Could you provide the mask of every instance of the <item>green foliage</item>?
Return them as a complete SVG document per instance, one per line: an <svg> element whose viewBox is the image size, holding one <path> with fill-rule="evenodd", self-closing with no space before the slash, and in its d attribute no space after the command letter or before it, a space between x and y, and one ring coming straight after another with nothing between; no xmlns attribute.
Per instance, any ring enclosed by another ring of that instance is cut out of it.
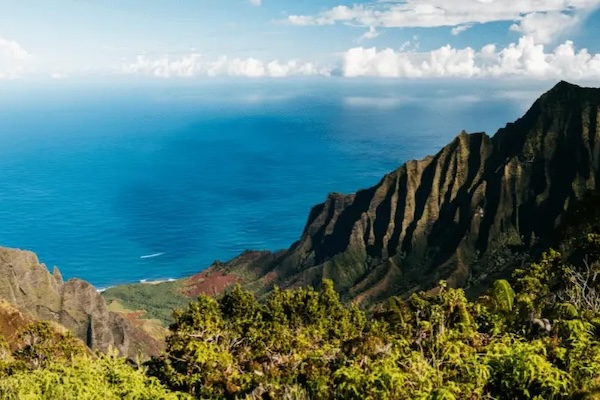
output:
<svg viewBox="0 0 600 400"><path fill-rule="evenodd" d="M143 370L134 369L115 357L105 355L94 360L69 334L59 333L46 323L31 325L20 331L14 352L0 339L0 398L109 398L149 399L158 398L330 400L345 399L389 400L420 399L600 399L600 217L590 221L578 215L587 228L561 247L561 253L549 248L536 262L526 263L514 271L512 280L499 280L491 284L488 291L474 300L467 299L463 290L452 288L442 281L432 291L412 293L408 298L394 297L368 314L354 305L343 304L331 281L325 280L320 288L276 289L259 301L254 294L237 286L217 298L202 295L173 314L166 351L146 364ZM127 307L135 307L136 302L145 302L149 292L133 298Z"/></svg>
<svg viewBox="0 0 600 400"><path fill-rule="evenodd" d="M149 362L150 372L171 389L182 391L198 398L335 399L559 399L590 395L600 388L600 340L600 314L577 296L581 284L587 289L596 285L594 272L577 275L579 270L565 263L560 253L550 249L537 261L514 272L514 287L506 280L497 280L488 292L475 301L468 301L463 290L450 288L442 281L434 291L413 293L408 299L392 298L370 316L356 307L342 304L330 281L324 281L320 291L311 289L275 290L262 302L238 286L218 299L201 296L184 310L175 313L166 353Z"/></svg>
<svg viewBox="0 0 600 400"><path fill-rule="evenodd" d="M394 298L371 318L355 307L342 305L331 281L324 281L320 292L310 289L276 290L262 303L238 287L218 299L202 296L185 310L176 313L166 353L149 364L150 372L172 389L183 391L199 398L285 398L344 399L448 399L518 396L525 397L564 396L571 378L568 372L552 364L541 341L530 343L505 333L492 338L486 328L491 324L479 323L495 312L506 312L512 309L516 295L507 281L494 285L494 306L490 308L481 302L468 302L462 290L449 288L442 281L436 293L418 293L405 300Z"/></svg>
<svg viewBox="0 0 600 400"><path fill-rule="evenodd" d="M59 399L63 400L108 399L150 400L159 399L183 399L186 395L172 393L163 387L156 379L147 377L142 370L135 370L126 364L124 360L110 356L101 356L95 360L85 356L78 356L68 362L62 361L51 361L44 368L31 371L20 371L0 380L0 398L10 400L54 400Z"/></svg>
<svg viewBox="0 0 600 400"><path fill-rule="evenodd" d="M513 310L514 303L516 295L514 291L509 282L503 279L501 279L494 282L492 289L492 293L495 306L500 311L509 312Z"/></svg>
<svg viewBox="0 0 600 400"><path fill-rule="evenodd" d="M524 309L529 312L539 313L542 308L551 300L551 294L552 290L560 280L564 267L562 263L562 257L560 253L552 249L547 252L545 252L539 262L529 264L526 269L516 269L513 275L516 279L516 286L518 291L517 300Z"/></svg>
<svg viewBox="0 0 600 400"><path fill-rule="evenodd" d="M547 359L547 351L544 341L536 340L529 342L523 342L517 339L507 337L489 346L486 356L487 364L492 372L487 388L490 392L499 394L501 398L538 399L548 399L559 398L567 396L572 385L571 378L568 373L558 368Z"/></svg>
<svg viewBox="0 0 600 400"><path fill-rule="evenodd" d="M204 398L214 398L251 395L269 388L268 393L277 398L292 387L298 387L312 395L321 395L327 391L333 363L338 362L342 344L361 337L367 319L356 307L344 307L330 281L325 281L319 293L313 289L275 290L264 303L259 303L253 295L237 287L217 300L206 296L201 296L185 310L174 314L176 321L171 327L172 333L167 339L168 353L150 363L151 372L163 380L171 387Z"/></svg>
<svg viewBox="0 0 600 400"><path fill-rule="evenodd" d="M311 288L275 290L262 301L238 286L217 298L202 295L174 314L165 352L149 362L141 370L130 367L121 359L111 356L92 357L72 335L59 332L46 322L28 325L18 333L14 352L0 339L0 398L30 399L119 399L190 398L213 399L382 399L548 399L591 398L600 391L600 311L590 299L595 292L600 252L578 266L566 263L559 252L549 250L537 262L515 271L513 285L506 280L496 281L486 293L474 301L468 301L463 290L451 288L442 280L433 291L414 293L408 298L393 298L369 315L355 306L343 304L331 281L325 280L318 291Z"/></svg>
<svg viewBox="0 0 600 400"><path fill-rule="evenodd" d="M59 329L47 322L42 321L28 324L17 332L17 339L13 344L14 350L12 352L4 338L0 337L0 398L20 400L25 399L60 400L77 399L183 399L186 395L172 393L161 385L159 381L146 375L144 370L137 370L128 365L124 359L113 354L94 357L82 342L74 338L70 332Z"/></svg>
<svg viewBox="0 0 600 400"><path fill-rule="evenodd" d="M172 315L174 309L185 307L189 303L190 299L179 293L181 283L176 281L174 282L164 282L157 284L143 284L143 283L127 285L122 285L107 289L102 294L108 304L115 299L127 309L133 311L143 310L146 312L143 317L149 319L158 319L167 326L174 322Z"/></svg>
<svg viewBox="0 0 600 400"><path fill-rule="evenodd" d="M76 339L70 331L60 332L49 323L45 321L41 321L26 325L18 333L17 349L13 352L12 356L20 366L30 369L36 369L44 367L48 362L53 361L68 360L75 356L85 354L86 348L83 343Z"/></svg>
<svg viewBox="0 0 600 400"><path fill-rule="evenodd" d="M0 336L0 377L4 376L10 368L12 359L13 360L9 344L4 338L5 337Z"/></svg>

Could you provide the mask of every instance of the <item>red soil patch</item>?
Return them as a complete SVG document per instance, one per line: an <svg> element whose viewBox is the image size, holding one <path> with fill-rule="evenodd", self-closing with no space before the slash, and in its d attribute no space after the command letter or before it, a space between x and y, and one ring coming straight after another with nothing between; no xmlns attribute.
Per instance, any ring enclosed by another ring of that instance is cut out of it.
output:
<svg viewBox="0 0 600 400"><path fill-rule="evenodd" d="M142 317L146 312L141 310L140 311L122 312L121 314L133 324L137 326L140 326L144 323L140 320Z"/></svg>
<svg viewBox="0 0 600 400"><path fill-rule="evenodd" d="M128 321L133 329L128 330L128 335L133 339L132 342L141 345L140 350L147 355L152 356L157 356L167 347L163 337L155 337L146 331L146 323L142 318L146 312L142 310L137 311L123 311L117 312L121 317ZM164 335L166 336L166 329Z"/></svg>
<svg viewBox="0 0 600 400"><path fill-rule="evenodd" d="M278 276L277 272L273 271L271 271L261 278L261 282L265 285L267 285L274 281L277 277Z"/></svg>
<svg viewBox="0 0 600 400"><path fill-rule="evenodd" d="M186 296L192 298L196 297L202 294L213 296L220 294L226 289L231 286L242 281L239 277L222 271L215 271L210 269L201 273L194 275L186 280L182 289L182 293Z"/></svg>

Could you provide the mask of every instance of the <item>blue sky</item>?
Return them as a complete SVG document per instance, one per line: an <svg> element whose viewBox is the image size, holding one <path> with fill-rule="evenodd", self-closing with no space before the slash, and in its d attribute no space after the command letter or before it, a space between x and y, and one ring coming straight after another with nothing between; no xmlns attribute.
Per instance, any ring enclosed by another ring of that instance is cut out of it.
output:
<svg viewBox="0 0 600 400"><path fill-rule="evenodd" d="M353 2L341 0L180 0L174 1L152 0L54 1L40 0L2 1L0 7L0 79L105 79L135 75L156 79L191 79L216 76L267 77L281 78L300 75L410 79L429 78L533 78L543 80L568 79L578 81L598 81L600 75L600 0L535 0L517 1L495 0L382 0Z"/></svg>

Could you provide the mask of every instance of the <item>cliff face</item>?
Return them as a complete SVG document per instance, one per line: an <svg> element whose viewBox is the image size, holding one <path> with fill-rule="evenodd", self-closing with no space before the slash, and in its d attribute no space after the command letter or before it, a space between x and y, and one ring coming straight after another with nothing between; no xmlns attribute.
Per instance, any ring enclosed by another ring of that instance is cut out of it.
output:
<svg viewBox="0 0 600 400"><path fill-rule="evenodd" d="M562 82L540 98L522 118L500 130L492 138L483 133L467 134L463 132L437 154L418 161L410 161L386 176L374 187L349 195L333 194L312 209L302 236L289 250L275 254L257 253L246 262L236 259L229 263L214 265L210 270L220 270L243 276L258 277L251 285L267 290L273 286L319 285L322 278L330 278L348 299L374 300L432 286L440 279L446 279L450 285L457 286L481 279L487 274L486 267L475 269L494 249L507 243L525 250L551 233L568 207L589 191L598 189L600 168L600 89L583 88Z"/></svg>
<svg viewBox="0 0 600 400"><path fill-rule="evenodd" d="M108 311L105 301L91 284L75 278L64 283L57 268L52 275L32 252L4 248L0 248L0 273L3 278L0 281L0 298L15 306L21 311L29 314L36 319L53 321L67 328L91 348L106 352L110 346L117 349L125 356L136 357L138 353L149 354L157 352L159 344L145 333L137 329L119 315Z"/></svg>

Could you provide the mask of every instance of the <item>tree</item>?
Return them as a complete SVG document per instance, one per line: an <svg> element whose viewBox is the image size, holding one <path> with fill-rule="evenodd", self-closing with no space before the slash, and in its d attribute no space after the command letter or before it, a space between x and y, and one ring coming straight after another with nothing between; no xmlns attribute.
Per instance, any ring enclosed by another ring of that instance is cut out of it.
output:
<svg viewBox="0 0 600 400"><path fill-rule="evenodd" d="M43 367L48 361L55 360L67 360L76 355L85 354L87 351L82 342L75 338L70 331L60 332L47 321L38 321L25 326L17 333L18 343L18 348L14 353L15 359L23 363L30 369L37 369Z"/></svg>

